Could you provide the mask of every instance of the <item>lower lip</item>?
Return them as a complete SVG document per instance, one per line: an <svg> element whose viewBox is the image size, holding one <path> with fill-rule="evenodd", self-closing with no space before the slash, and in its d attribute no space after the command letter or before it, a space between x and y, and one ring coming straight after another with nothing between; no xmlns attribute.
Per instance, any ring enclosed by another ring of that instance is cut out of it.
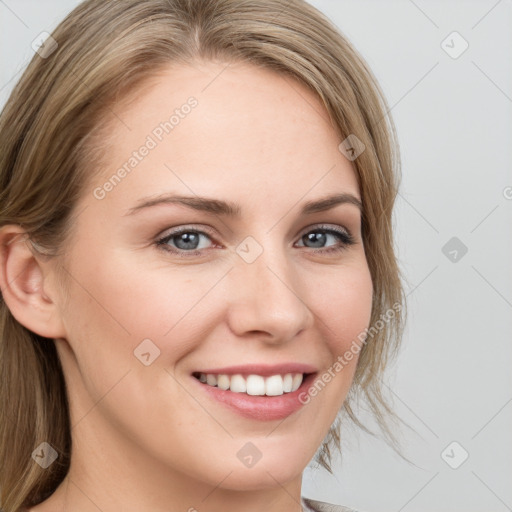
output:
<svg viewBox="0 0 512 512"><path fill-rule="evenodd" d="M304 404L299 400L299 396L306 392L316 375L314 373L306 376L301 385L296 391L277 396L254 396L243 393L239 393L221 389L201 382L193 376L191 377L210 397L223 404L240 415L253 420L265 421L280 420L289 416L301 408Z"/></svg>

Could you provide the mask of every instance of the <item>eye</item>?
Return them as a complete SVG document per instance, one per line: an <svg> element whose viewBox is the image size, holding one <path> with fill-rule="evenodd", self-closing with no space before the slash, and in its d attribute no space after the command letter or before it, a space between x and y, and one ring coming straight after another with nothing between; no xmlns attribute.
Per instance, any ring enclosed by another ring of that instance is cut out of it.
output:
<svg viewBox="0 0 512 512"><path fill-rule="evenodd" d="M301 236L298 247L306 247L314 249L327 249L320 252L330 252L343 250L356 242L347 230L339 228L320 226L313 230L312 230Z"/></svg>
<svg viewBox="0 0 512 512"><path fill-rule="evenodd" d="M177 253L184 252L191 254L197 254L202 250L209 247L208 246L211 242L211 238L207 233L197 230L185 228L173 232L158 240L156 245L160 246L166 250Z"/></svg>
<svg viewBox="0 0 512 512"><path fill-rule="evenodd" d="M186 227L182 227L157 240L156 245L162 249L182 257L195 256L199 256L204 254L204 250L214 247L211 235L203 231ZM296 246L311 249L319 253L325 253L338 252L355 243L354 239L348 231L341 227L323 226L319 226L301 236Z"/></svg>

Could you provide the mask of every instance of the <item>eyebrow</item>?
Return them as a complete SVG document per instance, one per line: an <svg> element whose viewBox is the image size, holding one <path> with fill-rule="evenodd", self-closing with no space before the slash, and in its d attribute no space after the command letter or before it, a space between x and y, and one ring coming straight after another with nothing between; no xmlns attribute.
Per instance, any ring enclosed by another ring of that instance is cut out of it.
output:
<svg viewBox="0 0 512 512"><path fill-rule="evenodd" d="M159 205L166 204L176 204L183 205L198 211L231 217L239 217L241 213L241 206L232 202L204 197L194 196L183 196L168 194L163 194L155 197L142 198L137 205L129 209L124 215L131 215L148 208ZM353 195L348 193L341 193L322 198L317 200L305 202L301 210L301 214L306 215L326 211L342 204L352 204L362 211L362 204L360 199Z"/></svg>

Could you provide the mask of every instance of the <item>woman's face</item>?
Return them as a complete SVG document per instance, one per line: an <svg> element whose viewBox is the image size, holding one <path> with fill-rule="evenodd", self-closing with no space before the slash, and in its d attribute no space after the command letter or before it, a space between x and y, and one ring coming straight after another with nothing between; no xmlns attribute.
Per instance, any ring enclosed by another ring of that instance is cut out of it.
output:
<svg viewBox="0 0 512 512"><path fill-rule="evenodd" d="M70 395L74 469L88 473L88 481L135 476L149 486L154 482L193 481L218 490L261 490L297 480L327 433L350 387L358 356L336 371L333 366L370 322L372 285L361 237L360 193L352 165L338 149L341 141L329 123L327 112L312 92L290 78L246 64L199 63L192 66L172 67L130 102L112 106L112 130L105 140L107 160L83 195L69 248L69 302L62 296L60 307L65 336L57 341ZM331 371L331 379L307 401L305 390ZM292 392L301 380L293 374L308 374L298 389ZM214 374L204 383L201 374Z"/></svg>

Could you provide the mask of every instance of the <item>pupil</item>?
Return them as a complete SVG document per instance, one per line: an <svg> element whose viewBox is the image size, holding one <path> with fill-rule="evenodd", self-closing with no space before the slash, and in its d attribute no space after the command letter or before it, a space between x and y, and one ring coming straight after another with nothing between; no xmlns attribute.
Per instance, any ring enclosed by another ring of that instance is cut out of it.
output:
<svg viewBox="0 0 512 512"><path fill-rule="evenodd" d="M199 237L197 233L183 233L177 236L176 246L181 249L195 249L198 245Z"/></svg>
<svg viewBox="0 0 512 512"><path fill-rule="evenodd" d="M306 240L311 243L313 247L321 247L325 244L326 240L326 237L325 233L317 232L315 233L310 233L305 236Z"/></svg>

